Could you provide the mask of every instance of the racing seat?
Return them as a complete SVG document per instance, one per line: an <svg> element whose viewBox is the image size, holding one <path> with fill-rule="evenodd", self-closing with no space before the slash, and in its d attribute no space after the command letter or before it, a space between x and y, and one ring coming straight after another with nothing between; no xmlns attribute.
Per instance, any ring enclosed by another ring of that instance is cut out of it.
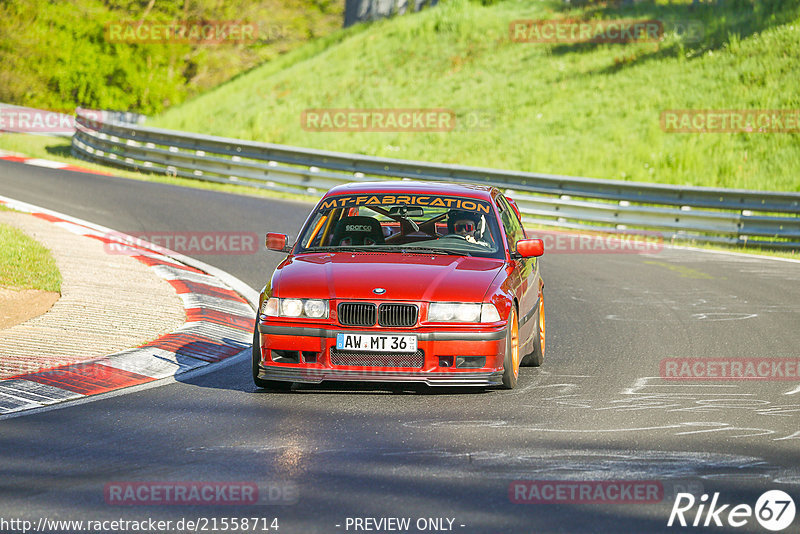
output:
<svg viewBox="0 0 800 534"><path fill-rule="evenodd" d="M379 222L375 219L371 217L361 216L352 216L348 217L344 217L338 221L334 230L331 245L336 246L365 245L383 245L385 241L383 231Z"/></svg>

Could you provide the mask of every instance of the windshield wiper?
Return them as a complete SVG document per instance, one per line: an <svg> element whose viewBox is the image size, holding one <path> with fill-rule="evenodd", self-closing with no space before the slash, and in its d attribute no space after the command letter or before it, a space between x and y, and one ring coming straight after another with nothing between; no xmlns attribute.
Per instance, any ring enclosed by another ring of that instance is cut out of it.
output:
<svg viewBox="0 0 800 534"><path fill-rule="evenodd" d="M471 254L467 252L460 252L449 250L430 247L424 247L406 246L401 248L401 252L404 253L437 254L448 255L471 256Z"/></svg>
<svg viewBox="0 0 800 534"><path fill-rule="evenodd" d="M312 252L310 253L319 252L384 252L397 250L393 247L389 247L384 245L372 245L354 246L329 246L317 247L306 249L302 252Z"/></svg>
<svg viewBox="0 0 800 534"><path fill-rule="evenodd" d="M452 255L465 256L473 256L469 253L429 247L419 247L404 245L367 245L365 246L332 246L316 247L303 250L304 253L343 252L380 252L384 253L389 252L408 254L408 253L427 254Z"/></svg>

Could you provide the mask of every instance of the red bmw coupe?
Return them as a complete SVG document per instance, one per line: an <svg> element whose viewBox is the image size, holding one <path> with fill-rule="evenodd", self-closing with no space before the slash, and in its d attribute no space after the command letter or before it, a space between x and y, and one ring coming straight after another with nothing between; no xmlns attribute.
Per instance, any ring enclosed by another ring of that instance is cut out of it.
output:
<svg viewBox="0 0 800 534"><path fill-rule="evenodd" d="M261 293L253 340L252 373L257 387L287 390L293 382L318 383L324 381L423 382L429 385L500 386L515 388L521 365L541 366L545 345L545 318L542 280L537 257L543 254L542 240L527 239L516 204L492 186L400 181L348 184L331 189L313 209L293 246L283 234L267 233L266 248L287 253Z"/></svg>

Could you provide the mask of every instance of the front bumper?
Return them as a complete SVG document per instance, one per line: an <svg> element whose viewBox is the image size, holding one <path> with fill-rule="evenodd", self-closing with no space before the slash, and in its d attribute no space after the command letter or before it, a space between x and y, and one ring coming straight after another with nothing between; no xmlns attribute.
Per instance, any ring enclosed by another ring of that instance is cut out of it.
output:
<svg viewBox="0 0 800 534"><path fill-rule="evenodd" d="M429 329L383 329L377 330L351 329L344 327L273 324L259 322L258 326L261 358L258 367L259 379L311 383L319 383L325 381L398 382L424 383L433 386L494 386L502 383L506 333L505 327L479 330ZM424 353L424 362L420 368L381 366L334 365L331 361L331 349L336 347L336 334L342 332L368 334L412 334L418 337L418 349ZM460 356L485 358L485 364L479 368L457 368L451 364ZM275 362L272 357L273 351L297 351L298 363ZM450 358L451 366L441 367L441 358ZM314 354L310 361L306 361L306 355Z"/></svg>

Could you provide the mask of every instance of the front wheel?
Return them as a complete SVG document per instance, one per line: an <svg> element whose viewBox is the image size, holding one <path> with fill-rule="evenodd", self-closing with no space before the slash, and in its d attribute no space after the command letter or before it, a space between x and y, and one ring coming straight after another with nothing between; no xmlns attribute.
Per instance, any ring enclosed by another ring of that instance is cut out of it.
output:
<svg viewBox="0 0 800 534"><path fill-rule="evenodd" d="M537 332L534 332L533 349L531 353L526 355L522 361L522 366L530 366L537 367L542 365L544 357L544 353L546 333L545 310L543 300L543 292L540 291L539 299L538 322Z"/></svg>
<svg viewBox="0 0 800 534"><path fill-rule="evenodd" d="M519 334L516 310L512 307L508 322L506 341L506 349L503 367L504 367L502 382L505 389L512 389L516 386L518 378L520 360L519 359Z"/></svg>
<svg viewBox="0 0 800 534"><path fill-rule="evenodd" d="M261 359L260 342L258 328L258 319L256 319L255 324L252 348L252 374L254 383L257 387L262 388L280 391L286 391L291 390L292 382L266 380L259 378L259 363Z"/></svg>

